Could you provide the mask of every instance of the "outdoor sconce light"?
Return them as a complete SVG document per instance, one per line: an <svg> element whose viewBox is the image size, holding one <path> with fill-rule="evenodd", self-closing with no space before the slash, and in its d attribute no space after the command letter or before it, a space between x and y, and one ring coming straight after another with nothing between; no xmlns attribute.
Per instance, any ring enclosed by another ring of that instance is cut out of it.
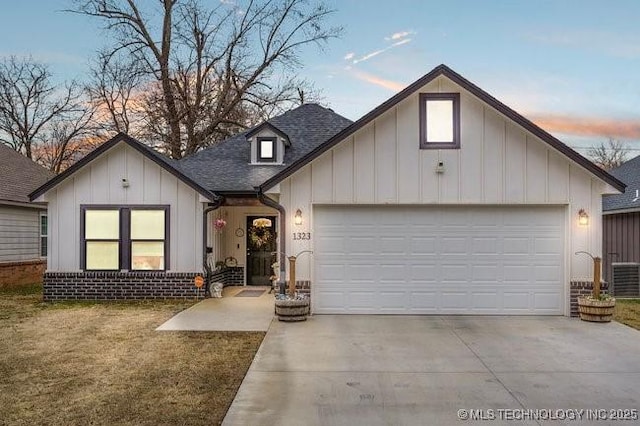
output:
<svg viewBox="0 0 640 426"><path fill-rule="evenodd" d="M302 219L302 213L300 209L297 209L294 218L294 222L296 226L302 225L303 220Z"/></svg>
<svg viewBox="0 0 640 426"><path fill-rule="evenodd" d="M129 179L123 178L122 181L122 187L124 188L128 188L130 185L129 181L127 180Z"/></svg>
<svg viewBox="0 0 640 426"><path fill-rule="evenodd" d="M589 217L587 213L584 209L580 209L578 213L578 224L581 226L588 226L589 224Z"/></svg>

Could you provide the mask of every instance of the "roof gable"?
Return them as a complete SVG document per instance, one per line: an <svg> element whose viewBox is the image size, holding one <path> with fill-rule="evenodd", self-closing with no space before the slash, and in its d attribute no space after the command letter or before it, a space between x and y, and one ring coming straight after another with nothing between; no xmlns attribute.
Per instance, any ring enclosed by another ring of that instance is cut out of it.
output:
<svg viewBox="0 0 640 426"><path fill-rule="evenodd" d="M597 177L620 191L624 191L625 184L590 161L532 122L516 112L445 65L440 65L359 119L295 162L289 165L279 173L260 185L259 189L263 191L272 187L350 136L417 91L441 75L446 77L537 137L547 144Z"/></svg>
<svg viewBox="0 0 640 426"><path fill-rule="evenodd" d="M29 193L53 177L53 173L33 161L20 153L1 143L0 144L0 180L2 183L0 186L0 201L7 201L21 203L29 203Z"/></svg>
<svg viewBox="0 0 640 426"><path fill-rule="evenodd" d="M70 167L62 173L56 176L29 194L29 199L34 200L61 183L91 162L121 142L126 144L133 148L185 183L197 192L211 200L217 198L213 194L178 169L177 162L166 157L156 151L124 133L120 133L115 136L98 147Z"/></svg>
<svg viewBox="0 0 640 426"><path fill-rule="evenodd" d="M266 129L270 130L279 136L284 140L286 147L291 145L288 135L269 122L267 121L255 127L251 130L245 134L246 138L249 139Z"/></svg>

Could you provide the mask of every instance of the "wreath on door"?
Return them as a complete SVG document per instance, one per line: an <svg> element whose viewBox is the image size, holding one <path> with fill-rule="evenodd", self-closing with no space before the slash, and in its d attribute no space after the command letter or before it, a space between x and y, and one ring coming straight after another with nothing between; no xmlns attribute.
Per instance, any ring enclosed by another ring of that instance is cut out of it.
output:
<svg viewBox="0 0 640 426"><path fill-rule="evenodd" d="M272 241L273 235L270 228L261 226L251 226L249 229L249 238L251 242L256 248L260 248L265 245Z"/></svg>

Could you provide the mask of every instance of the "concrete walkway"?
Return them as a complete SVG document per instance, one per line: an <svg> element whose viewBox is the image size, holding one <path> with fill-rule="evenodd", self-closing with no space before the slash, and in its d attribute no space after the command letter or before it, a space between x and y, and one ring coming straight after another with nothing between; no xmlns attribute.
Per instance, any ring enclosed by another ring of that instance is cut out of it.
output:
<svg viewBox="0 0 640 426"><path fill-rule="evenodd" d="M155 330L164 331L267 331L274 316L274 295L269 293L269 287L248 286L244 287L233 286L224 288L223 293L223 298L212 298L206 299L179 313L161 325ZM235 297L238 293L244 290L265 290L261 297Z"/></svg>
<svg viewBox="0 0 640 426"><path fill-rule="evenodd" d="M446 425L460 423L458 410L486 410L478 415L496 418L483 424L547 424L547 421L528 418L518 421L524 410L589 409L640 409L640 332L617 323L595 324L562 317L524 317L336 316L325 315L311 317L306 323L288 324L273 322L224 421L223 425ZM582 422L562 421L553 424L610 424L593 422L595 414L582 411ZM562 411L560 415L577 417L579 413ZM470 415L468 411L461 411L460 417Z"/></svg>

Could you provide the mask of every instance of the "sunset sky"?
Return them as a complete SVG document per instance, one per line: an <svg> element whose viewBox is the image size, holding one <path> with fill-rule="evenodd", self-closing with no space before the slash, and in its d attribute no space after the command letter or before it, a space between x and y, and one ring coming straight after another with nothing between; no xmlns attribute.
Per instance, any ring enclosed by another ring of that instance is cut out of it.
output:
<svg viewBox="0 0 640 426"><path fill-rule="evenodd" d="M325 102L337 112L355 120L440 63L444 63L571 146L580 149L613 137L624 141L631 157L640 153L640 0L618 0L611 2L584 0L500 0L439 0L328 0L328 4L337 10L330 23L346 28L341 38L332 41L323 52L311 49L304 52L301 59L305 66L299 75L313 82L322 92ZM98 22L85 17L61 12L71 4L65 0L28 0L21 2L3 0L0 22L0 55L29 55L51 65L56 77L84 79L90 58L103 42ZM225 5L232 5L232 0L224 0Z"/></svg>

